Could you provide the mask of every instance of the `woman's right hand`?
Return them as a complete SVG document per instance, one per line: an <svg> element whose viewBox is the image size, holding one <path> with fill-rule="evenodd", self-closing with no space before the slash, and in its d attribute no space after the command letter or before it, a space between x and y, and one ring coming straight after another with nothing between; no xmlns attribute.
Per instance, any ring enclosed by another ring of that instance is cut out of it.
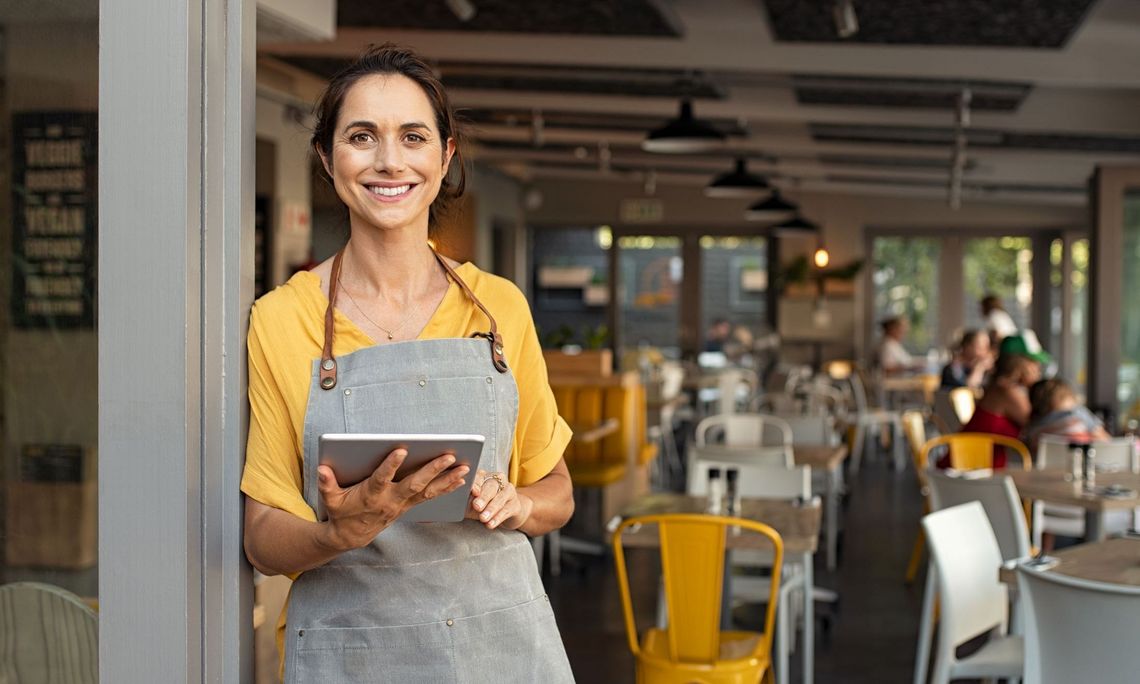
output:
<svg viewBox="0 0 1140 684"><path fill-rule="evenodd" d="M328 516L323 542L330 548L339 551L347 551L365 546L409 509L422 502L453 491L463 486L469 468L466 464L449 470L456 460L451 454L441 455L396 483L392 480L407 456L407 450L397 448L387 456L368 479L347 488L340 488L331 469L324 465L318 466L318 488Z"/></svg>

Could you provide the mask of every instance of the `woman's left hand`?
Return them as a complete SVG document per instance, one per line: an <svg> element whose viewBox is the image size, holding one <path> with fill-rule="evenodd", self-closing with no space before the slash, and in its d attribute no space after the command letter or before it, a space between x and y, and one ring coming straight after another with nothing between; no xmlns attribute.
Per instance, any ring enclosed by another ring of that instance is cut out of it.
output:
<svg viewBox="0 0 1140 684"><path fill-rule="evenodd" d="M467 517L478 520L491 530L501 526L506 529L515 530L522 526L530 516L533 506L533 500L518 491L516 487L510 483L505 473L490 473L479 469L476 474L471 491L472 499Z"/></svg>

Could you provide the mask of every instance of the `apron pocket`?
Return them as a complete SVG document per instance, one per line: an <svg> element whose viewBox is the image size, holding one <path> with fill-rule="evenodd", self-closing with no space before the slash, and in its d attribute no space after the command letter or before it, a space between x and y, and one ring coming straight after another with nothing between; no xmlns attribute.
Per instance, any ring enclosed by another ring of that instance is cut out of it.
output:
<svg viewBox="0 0 1140 684"><path fill-rule="evenodd" d="M365 385L346 388L343 394L346 432L353 433L481 434L486 438L480 462L484 469L498 454L496 406L494 383L499 379L488 376L437 378L424 376L417 379Z"/></svg>
<svg viewBox="0 0 1140 684"><path fill-rule="evenodd" d="M446 623L428 623L416 625L366 628L308 628L289 631L285 681L289 684L350 684L380 682L455 682L456 670L450 630Z"/></svg>
<svg viewBox="0 0 1140 684"><path fill-rule="evenodd" d="M501 684L519 682L542 682L546 684L572 683L574 680L549 600L545 595L519 605L457 620L453 628L454 655L457 671L456 682L463 684Z"/></svg>

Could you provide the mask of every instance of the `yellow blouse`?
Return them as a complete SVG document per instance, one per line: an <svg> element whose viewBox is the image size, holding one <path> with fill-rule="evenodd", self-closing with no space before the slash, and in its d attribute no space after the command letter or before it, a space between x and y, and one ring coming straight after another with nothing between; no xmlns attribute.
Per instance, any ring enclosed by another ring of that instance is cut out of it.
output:
<svg viewBox="0 0 1140 684"><path fill-rule="evenodd" d="M302 496L303 429L311 382L312 362L321 356L327 299L317 275L308 271L296 273L288 282L260 298L252 309L248 341L250 424L241 489L248 497L311 521L317 518ZM557 464L571 438L571 430L558 414L528 303L517 287L509 280L484 272L468 261L455 270L495 318L504 341L506 359L518 386L519 406L508 475L516 486L527 486L545 477ZM417 339L465 337L488 330L487 319L453 281L443 300ZM375 342L339 311L335 315L334 356L343 356Z"/></svg>

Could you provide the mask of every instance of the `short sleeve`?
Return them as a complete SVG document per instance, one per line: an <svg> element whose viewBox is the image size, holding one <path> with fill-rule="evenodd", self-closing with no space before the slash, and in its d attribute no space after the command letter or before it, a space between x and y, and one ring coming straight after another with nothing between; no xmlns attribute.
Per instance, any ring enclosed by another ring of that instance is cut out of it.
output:
<svg viewBox="0 0 1140 684"><path fill-rule="evenodd" d="M297 450L298 441L279 377L274 371L280 372L267 345L265 322L255 306L251 315L250 328L247 340L250 417L249 431L241 489L246 495L266 505L286 511L306 520L316 520L315 513L303 499L301 460Z"/></svg>
<svg viewBox="0 0 1140 684"><path fill-rule="evenodd" d="M514 372L519 394L519 410L515 436L515 445L511 465L510 479L517 486L527 486L540 480L550 473L562 457L573 434L563 418L559 416L533 321L524 299L519 292L525 316L525 325L519 340L519 350Z"/></svg>

